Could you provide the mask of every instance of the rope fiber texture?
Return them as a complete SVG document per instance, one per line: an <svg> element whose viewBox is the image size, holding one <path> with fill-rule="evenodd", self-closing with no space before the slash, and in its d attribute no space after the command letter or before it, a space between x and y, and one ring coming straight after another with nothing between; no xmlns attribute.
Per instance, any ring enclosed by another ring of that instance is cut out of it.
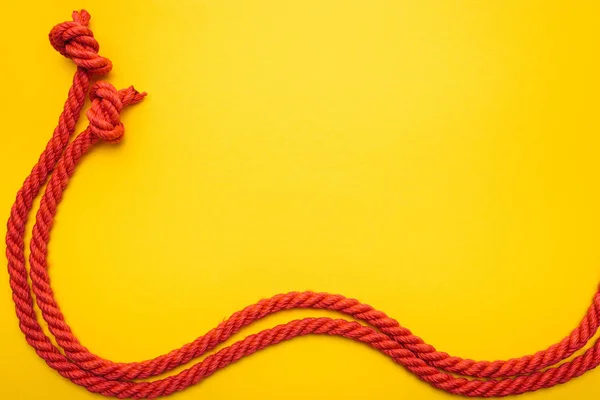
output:
<svg viewBox="0 0 600 400"><path fill-rule="evenodd" d="M293 292L264 299L237 312L204 335L178 349L150 360L128 363L116 363L92 353L75 337L60 310L50 285L47 256L51 230L58 205L73 173L84 154L100 141L116 143L123 137L124 127L119 118L124 107L141 102L145 95L132 87L117 91L111 84L101 81L91 85L91 76L107 74L112 68L110 60L99 55L99 46L88 26L91 15L84 10L73 13L73 20L56 25L48 35L52 46L64 56L73 60L77 68L68 96L53 135L17 195L7 224L6 249L12 294L20 327L27 341L47 364L64 377L94 393L120 398L152 398L169 395L202 381L216 371L260 350L283 341L310 334L324 334L343 337L367 344L393 360L430 385L449 393L472 397L497 397L520 394L565 383L600 365L600 340L596 342L582 354L566 361L590 341L598 329L600 318L600 292L594 295L592 303L578 326L560 342L534 354L508 360L478 361L460 358L437 350L384 313L356 300L336 294L305 292ZM356 321L327 318L308 318L292 321L247 337L211 355L178 374L153 381L138 381L163 374L204 355L253 322L279 311L291 309L320 309L333 311L351 317ZM25 250L25 227L35 199L47 181L37 214L30 244L29 273L26 267ZM92 104L87 113L89 126L70 142L88 92ZM36 303L57 345L45 334L35 311L33 291Z"/></svg>

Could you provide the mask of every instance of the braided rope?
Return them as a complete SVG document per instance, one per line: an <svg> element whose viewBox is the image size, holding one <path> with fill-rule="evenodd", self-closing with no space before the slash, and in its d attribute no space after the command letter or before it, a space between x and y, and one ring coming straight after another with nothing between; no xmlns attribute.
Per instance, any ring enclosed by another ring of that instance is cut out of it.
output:
<svg viewBox="0 0 600 400"><path fill-rule="evenodd" d="M93 392L120 398L151 398L168 395L197 383L230 364L257 351L282 341L310 334L324 334L346 337L373 347L433 386L450 393L467 396L493 397L519 394L564 383L596 367L600 362L600 340L580 356L558 365L586 345L598 329L600 318L600 291L595 294L591 305L578 326L560 342L534 354L503 361L476 361L453 356L437 350L384 313L356 300L335 294L307 292L293 292L264 299L237 312L204 335L178 349L150 360L131 363L116 363L89 352L73 334L58 306L51 287L47 259L51 228L63 193L83 156L97 141L119 142L125 130L119 118L124 107L140 102L145 95L132 87L118 91L107 82L99 82L92 86L89 94L92 104L87 114L90 125L69 144L84 103L92 74L106 74L112 67L111 61L98 55L99 46L88 26L90 15L85 11L73 12L73 20L55 26L48 37L56 50L74 61L78 68L54 134L18 193L7 224L6 252L13 298L20 327L27 341L41 358L61 375ZM250 336L219 351L176 375L150 382L137 382L133 380L154 377L174 369L206 354L238 332L242 328L277 311L304 308L331 310L351 317L367 325L341 319L309 318L289 322ZM30 245L30 273L25 266L25 225L35 198L48 180L37 214ZM32 290L41 313L58 345L54 345L42 328L34 310Z"/></svg>

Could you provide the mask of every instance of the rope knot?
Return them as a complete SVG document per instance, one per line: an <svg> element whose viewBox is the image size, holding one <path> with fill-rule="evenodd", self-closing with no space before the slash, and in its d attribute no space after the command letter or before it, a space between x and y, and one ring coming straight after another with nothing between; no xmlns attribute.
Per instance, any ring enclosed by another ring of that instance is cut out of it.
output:
<svg viewBox="0 0 600 400"><path fill-rule="evenodd" d="M117 91L114 86L106 82L101 81L94 84L90 91L90 97L92 104L90 108L87 112L87 116L89 120L89 128L92 134L103 140L113 143L118 143L121 139L124 133L124 127L120 119L120 114L124 106L138 103L145 97L146 93L141 93L131 87Z"/></svg>
<svg viewBox="0 0 600 400"><path fill-rule="evenodd" d="M53 27L49 35L50 42L55 49L64 56L73 60L77 66L86 70L93 74L105 75L112 69L112 64L110 60L98 54L99 46L91 30L88 26L91 16L87 11L82 10L78 12L74 11L72 15L73 21L63 22Z"/></svg>

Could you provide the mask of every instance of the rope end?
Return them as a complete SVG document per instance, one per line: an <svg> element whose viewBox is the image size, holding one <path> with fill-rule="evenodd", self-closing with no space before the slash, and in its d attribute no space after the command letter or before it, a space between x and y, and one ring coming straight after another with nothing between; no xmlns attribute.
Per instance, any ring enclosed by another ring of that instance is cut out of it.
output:
<svg viewBox="0 0 600 400"><path fill-rule="evenodd" d="M87 10L83 9L79 11L73 11L72 13L72 17L73 21L85 26L88 26L91 18L91 16Z"/></svg>
<svg viewBox="0 0 600 400"><path fill-rule="evenodd" d="M119 92L122 102L124 106L136 104L140 102L147 96L147 92L140 92L136 90L133 86L128 87L128 88L120 90Z"/></svg>

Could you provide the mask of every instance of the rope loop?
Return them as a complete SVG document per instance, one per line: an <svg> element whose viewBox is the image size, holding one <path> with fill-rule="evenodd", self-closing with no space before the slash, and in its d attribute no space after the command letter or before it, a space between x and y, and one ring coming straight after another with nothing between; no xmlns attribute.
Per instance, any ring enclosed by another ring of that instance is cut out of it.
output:
<svg viewBox="0 0 600 400"><path fill-rule="evenodd" d="M86 114L89 121L89 128L92 133L99 138L111 143L118 143L121 139L124 133L124 126L120 119L120 114L124 106L134 104L140 102L147 94L136 91L132 86L126 89L117 91L112 84L102 81L94 84L90 91L90 97L92 104Z"/></svg>
<svg viewBox="0 0 600 400"><path fill-rule="evenodd" d="M105 75L112 69L112 62L107 58L98 55L99 45L88 25L91 17L87 11L83 10L78 12L74 11L72 15L73 21L69 21L61 23L53 27L49 34L50 43L62 55L73 60L77 66L88 71L90 74Z"/></svg>

